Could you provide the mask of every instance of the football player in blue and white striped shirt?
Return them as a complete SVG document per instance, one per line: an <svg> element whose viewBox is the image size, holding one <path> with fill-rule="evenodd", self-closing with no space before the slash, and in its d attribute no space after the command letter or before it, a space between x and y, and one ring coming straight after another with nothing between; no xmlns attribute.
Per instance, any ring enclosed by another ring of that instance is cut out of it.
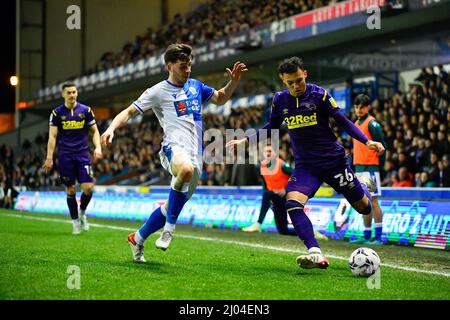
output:
<svg viewBox="0 0 450 320"><path fill-rule="evenodd" d="M168 79L160 82L149 88L135 101L131 105L116 116L108 128L101 137L103 145L107 146L111 144L114 136L114 130L126 122L137 113L142 113L151 108L157 117L164 133L160 154L161 164L172 176L171 187L168 200L165 205L158 208L152 213L146 223L138 230L127 237L132 250L134 262L144 262L144 242L148 236L163 227L163 231L155 243L157 248L164 250L168 248L173 236L177 219L184 205L196 189L202 168L203 138L202 115L202 105L208 101L221 106L228 101L235 90L242 75L247 70L246 65L238 61L234 65L232 70L226 68L231 79L222 89L216 90L195 79L190 78L192 60L193 60L192 48L185 44L171 44L166 50L164 58L169 75Z"/></svg>

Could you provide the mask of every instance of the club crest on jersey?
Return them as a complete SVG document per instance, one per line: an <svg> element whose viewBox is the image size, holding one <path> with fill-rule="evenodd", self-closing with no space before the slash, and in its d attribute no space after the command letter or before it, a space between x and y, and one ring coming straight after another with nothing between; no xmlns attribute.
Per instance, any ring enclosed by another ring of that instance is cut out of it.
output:
<svg viewBox="0 0 450 320"><path fill-rule="evenodd" d="M283 114L288 114L289 112L290 111L286 108L284 109L283 110Z"/></svg>
<svg viewBox="0 0 450 320"><path fill-rule="evenodd" d="M66 118L66 116L61 116L61 120L65 120Z"/></svg>
<svg viewBox="0 0 450 320"><path fill-rule="evenodd" d="M194 95L198 94L197 93L196 89L193 87L189 87L190 88L188 90Z"/></svg>
<svg viewBox="0 0 450 320"><path fill-rule="evenodd" d="M82 119L86 118L85 117L85 115L80 113L79 115L78 113L78 117L80 117Z"/></svg>
<svg viewBox="0 0 450 320"><path fill-rule="evenodd" d="M186 114L186 104L183 102L178 102L178 104L176 104L177 106L178 113L182 114Z"/></svg>

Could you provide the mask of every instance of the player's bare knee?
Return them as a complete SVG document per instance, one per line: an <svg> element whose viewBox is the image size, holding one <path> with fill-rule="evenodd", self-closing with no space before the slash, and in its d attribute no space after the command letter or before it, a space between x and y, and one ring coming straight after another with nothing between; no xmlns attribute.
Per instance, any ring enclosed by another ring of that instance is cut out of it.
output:
<svg viewBox="0 0 450 320"><path fill-rule="evenodd" d="M191 179L194 173L194 168L192 164L182 164L179 171L179 178L184 182L189 182Z"/></svg>
<svg viewBox="0 0 450 320"><path fill-rule="evenodd" d="M82 186L83 192L84 193L87 195L91 195L93 192L94 185L92 184L88 184L90 185L86 185Z"/></svg>
<svg viewBox="0 0 450 320"><path fill-rule="evenodd" d="M70 196L72 196L76 194L76 190L75 186L69 186L71 187L66 187L66 194Z"/></svg>

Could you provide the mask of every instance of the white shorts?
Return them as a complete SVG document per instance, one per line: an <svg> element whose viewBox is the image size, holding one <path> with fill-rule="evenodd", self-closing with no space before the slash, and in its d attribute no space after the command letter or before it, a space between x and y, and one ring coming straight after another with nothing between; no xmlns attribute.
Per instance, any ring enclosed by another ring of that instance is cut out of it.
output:
<svg viewBox="0 0 450 320"><path fill-rule="evenodd" d="M375 183L376 188L374 192L371 192L371 195L377 197L381 196L381 184L380 173L378 172L371 172L366 171L362 172L357 172L359 175L367 177L372 179Z"/></svg>
<svg viewBox="0 0 450 320"><path fill-rule="evenodd" d="M159 153L161 163L164 169L169 172L172 176L171 183L171 187L174 187L177 179L172 170L171 166L171 162L174 154L183 153L191 160L191 162L194 167L194 173L189 183L183 188L182 192L188 192L187 196L188 200L191 197L199 183L201 171L201 166L198 160L191 155L183 148L179 146L174 144L170 144L162 147Z"/></svg>

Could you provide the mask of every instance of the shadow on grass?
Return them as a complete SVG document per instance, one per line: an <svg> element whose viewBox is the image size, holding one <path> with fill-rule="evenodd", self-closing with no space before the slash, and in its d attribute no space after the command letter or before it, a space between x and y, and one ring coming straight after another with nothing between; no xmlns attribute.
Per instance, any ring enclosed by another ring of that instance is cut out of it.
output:
<svg viewBox="0 0 450 320"><path fill-rule="evenodd" d="M176 267L170 264L165 263L158 261L153 260L146 258L146 262L140 263L135 262L130 259L125 261L125 260L120 261L112 260L110 261L111 265L118 267L124 267L130 270L134 270L145 271L155 272L167 274L172 274L175 272L180 271Z"/></svg>

